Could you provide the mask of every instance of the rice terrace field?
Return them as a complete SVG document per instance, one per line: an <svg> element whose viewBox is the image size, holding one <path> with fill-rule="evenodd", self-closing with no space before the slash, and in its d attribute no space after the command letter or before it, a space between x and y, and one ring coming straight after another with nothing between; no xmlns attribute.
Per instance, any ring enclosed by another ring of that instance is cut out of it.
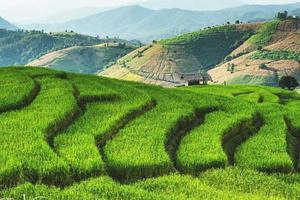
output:
<svg viewBox="0 0 300 200"><path fill-rule="evenodd" d="M65 200L78 199L176 199L300 199L300 113L300 97L297 93L271 87L257 86L200 86L166 89L161 87L98 77L93 75L80 75L38 68L2 68L0 72L0 145L0 197L4 199L60 199Z"/></svg>

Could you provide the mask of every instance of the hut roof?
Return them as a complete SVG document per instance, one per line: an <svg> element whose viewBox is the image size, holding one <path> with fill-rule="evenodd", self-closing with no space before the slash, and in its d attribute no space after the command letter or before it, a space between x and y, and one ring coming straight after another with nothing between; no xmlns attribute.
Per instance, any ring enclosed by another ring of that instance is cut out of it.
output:
<svg viewBox="0 0 300 200"><path fill-rule="evenodd" d="M183 73L181 74L180 75L181 79L187 81L203 81L204 78L206 81L211 80L211 77L206 73Z"/></svg>

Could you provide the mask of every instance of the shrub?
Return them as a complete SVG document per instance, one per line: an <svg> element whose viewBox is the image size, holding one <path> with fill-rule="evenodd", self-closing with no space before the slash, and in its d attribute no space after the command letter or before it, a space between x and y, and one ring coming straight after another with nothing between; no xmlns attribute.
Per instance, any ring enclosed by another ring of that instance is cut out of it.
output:
<svg viewBox="0 0 300 200"><path fill-rule="evenodd" d="M290 90L294 90L295 88L299 86L299 84L295 78L290 76L284 76L280 79L279 84L279 86L284 89L286 88Z"/></svg>
<svg viewBox="0 0 300 200"><path fill-rule="evenodd" d="M259 67L259 69L267 69L268 68L266 64L260 64Z"/></svg>

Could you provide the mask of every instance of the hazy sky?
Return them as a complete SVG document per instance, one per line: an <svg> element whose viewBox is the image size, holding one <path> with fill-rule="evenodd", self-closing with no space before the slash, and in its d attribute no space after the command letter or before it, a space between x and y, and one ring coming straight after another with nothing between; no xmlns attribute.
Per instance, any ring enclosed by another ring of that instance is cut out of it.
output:
<svg viewBox="0 0 300 200"><path fill-rule="evenodd" d="M143 1L148 1L146 0L0 0L0 16L1 16L13 22L32 20L39 19L36 17L43 18L49 16L62 11L70 10L85 7L114 7L128 4L132 4ZM300 1L300 0L240 0L249 4L269 4L288 3ZM206 0L197 0L200 1L208 1Z"/></svg>

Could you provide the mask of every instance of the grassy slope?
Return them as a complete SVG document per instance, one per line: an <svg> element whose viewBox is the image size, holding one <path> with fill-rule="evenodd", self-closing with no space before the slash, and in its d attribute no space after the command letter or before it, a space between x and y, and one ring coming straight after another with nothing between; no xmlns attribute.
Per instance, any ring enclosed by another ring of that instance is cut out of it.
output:
<svg viewBox="0 0 300 200"><path fill-rule="evenodd" d="M44 67L71 72L88 73L94 73L98 71L102 71L106 67L112 64L120 57L126 54L135 49L132 47L108 47L91 46L87 47L74 47L69 49L63 50L56 52L52 52L26 65L31 66L35 66Z"/></svg>
<svg viewBox="0 0 300 200"><path fill-rule="evenodd" d="M0 157L2 164L0 168L0 197L19 199L32 199L40 196L50 199L125 199L170 199L174 200L195 199L299 199L300 190L299 173L291 170L298 166L297 147L300 124L299 113L300 96L291 92L269 87L247 86L212 86L165 89L154 86L108 79L89 75L76 75L39 68L1 68L1 86L2 94L0 98L5 100L0 106L10 110L20 109L13 112L1 112L1 131L0 143L5 147L13 144L14 148L1 148ZM229 151L239 154L237 167L231 167L226 164L220 169L213 169L212 165L208 165L206 170L196 170L192 172L193 176L182 174L176 163L178 158L176 141L180 143L182 138L172 135L173 131L187 139L179 148L190 153L192 157L186 157L191 168L195 169L195 165L204 159L226 162ZM240 141L236 136L243 135L245 131L254 128L247 122L244 128L240 127L244 119L251 119L256 111L273 118L268 115L270 109L279 113L276 117L275 123L270 127L268 121L263 120L262 129L250 139L246 137ZM121 184L111 178L111 156L116 158L114 166L115 173L126 170L128 175L123 179L138 179L145 175L149 177L129 184ZM194 120L212 108L220 110L207 115L204 122L189 130ZM285 125L284 116L289 126L278 137L277 132L270 131L270 128L276 130ZM211 142L203 144L203 135L210 130L214 130L223 137L216 138L217 134L206 134L205 138ZM289 174L276 173L268 174L262 172L279 172L287 169L285 164L289 164ZM207 149L199 154L197 150L190 151L189 147ZM29 91L35 90L34 84L39 88L33 94ZM260 161L256 158L256 153L262 156ZM151 141L151 145L145 141L145 136ZM255 144L263 141L263 145L255 146ZM128 150L120 152L120 146ZM247 158L247 162L242 161L243 155ZM5 92L8 86L11 92ZM19 101L27 101L26 105ZM111 145L119 143L115 148ZM243 162L251 165L243 166ZM174 174L168 174L173 169ZM263 137L268 133L268 138Z"/></svg>
<svg viewBox="0 0 300 200"><path fill-rule="evenodd" d="M280 22L281 21L271 21L266 23L258 30L256 34L251 37L248 41L248 42L257 46L264 46L269 43L272 39L273 34L275 33Z"/></svg>
<svg viewBox="0 0 300 200"><path fill-rule="evenodd" d="M12 31L0 30L0 66L24 65L48 53L62 49L74 46L90 46L99 44L107 42L107 39L100 39L95 37L87 36L69 32L62 32L49 34L40 32L38 31L30 32ZM123 42L127 43L129 42L119 39L109 39L109 42Z"/></svg>
<svg viewBox="0 0 300 200"><path fill-rule="evenodd" d="M182 46L187 53L194 55L206 70L214 66L224 59L229 53L239 46L246 40L251 36L251 30L241 30L237 29L236 25L230 25L226 26L222 26L208 29L202 31L185 34L171 39L163 40L160 42L167 47L175 45L176 46Z"/></svg>

